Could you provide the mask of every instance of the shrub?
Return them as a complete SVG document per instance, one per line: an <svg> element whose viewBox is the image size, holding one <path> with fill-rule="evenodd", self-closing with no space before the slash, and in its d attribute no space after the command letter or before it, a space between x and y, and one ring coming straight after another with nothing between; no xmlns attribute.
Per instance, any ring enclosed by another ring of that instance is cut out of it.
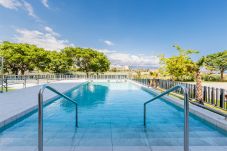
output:
<svg viewBox="0 0 227 151"><path fill-rule="evenodd" d="M210 75L204 74L203 76L202 74L202 79L205 81L220 81L221 79L220 75Z"/></svg>

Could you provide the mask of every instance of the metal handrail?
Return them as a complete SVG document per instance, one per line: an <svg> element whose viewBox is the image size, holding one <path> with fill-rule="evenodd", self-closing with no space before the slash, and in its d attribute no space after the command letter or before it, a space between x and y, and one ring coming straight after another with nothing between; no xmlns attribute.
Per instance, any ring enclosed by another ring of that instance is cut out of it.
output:
<svg viewBox="0 0 227 151"><path fill-rule="evenodd" d="M76 127L78 127L78 103L70 98L63 94L51 87L47 85L43 85L40 89L38 95L38 151L43 151L43 94L45 89L48 89L53 92L68 100L69 101L70 101L75 104L76 108Z"/></svg>
<svg viewBox="0 0 227 151"><path fill-rule="evenodd" d="M155 97L148 101L144 103L144 125L146 128L146 105L151 102L167 94L180 88L183 90L184 96L184 151L189 151L189 105L188 92L187 88L182 85L178 85L174 87L169 89L166 91Z"/></svg>

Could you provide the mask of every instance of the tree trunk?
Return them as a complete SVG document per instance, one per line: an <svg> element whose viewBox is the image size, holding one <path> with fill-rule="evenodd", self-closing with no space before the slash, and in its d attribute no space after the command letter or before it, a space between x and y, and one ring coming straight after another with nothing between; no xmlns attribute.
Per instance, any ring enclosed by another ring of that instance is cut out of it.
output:
<svg viewBox="0 0 227 151"><path fill-rule="evenodd" d="M86 72L86 77L89 78L89 72Z"/></svg>
<svg viewBox="0 0 227 151"><path fill-rule="evenodd" d="M18 75L19 71L20 70L16 69L12 71L14 73L12 74Z"/></svg>
<svg viewBox="0 0 227 151"><path fill-rule="evenodd" d="M24 75L25 71L23 70L21 70L21 75Z"/></svg>
<svg viewBox="0 0 227 151"><path fill-rule="evenodd" d="M221 81L225 80L224 79L224 70L222 70L220 71L221 75Z"/></svg>
<svg viewBox="0 0 227 151"><path fill-rule="evenodd" d="M151 87L154 87L154 79L151 79Z"/></svg>
<svg viewBox="0 0 227 151"><path fill-rule="evenodd" d="M196 100L199 101L200 104L204 104L203 99L202 86L202 82L200 70L199 69L196 73Z"/></svg>

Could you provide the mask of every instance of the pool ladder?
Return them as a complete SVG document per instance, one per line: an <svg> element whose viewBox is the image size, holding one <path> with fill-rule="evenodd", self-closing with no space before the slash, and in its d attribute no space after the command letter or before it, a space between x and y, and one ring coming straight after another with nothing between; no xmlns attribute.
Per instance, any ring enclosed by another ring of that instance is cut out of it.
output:
<svg viewBox="0 0 227 151"><path fill-rule="evenodd" d="M70 98L63 94L51 87L47 85L43 85L39 91L38 96L38 151L43 151L43 94L45 89L49 89L51 91L59 95L69 101L75 104L76 118L76 127L78 127L78 103Z"/></svg>
<svg viewBox="0 0 227 151"><path fill-rule="evenodd" d="M171 92L176 91L174 90L182 89L184 94L184 151L189 151L189 105L188 92L187 88L181 85L178 85L174 87L169 89L166 91L155 97L148 101L144 103L144 125L146 128L146 105L151 102L159 98L160 98L165 95L170 93Z"/></svg>

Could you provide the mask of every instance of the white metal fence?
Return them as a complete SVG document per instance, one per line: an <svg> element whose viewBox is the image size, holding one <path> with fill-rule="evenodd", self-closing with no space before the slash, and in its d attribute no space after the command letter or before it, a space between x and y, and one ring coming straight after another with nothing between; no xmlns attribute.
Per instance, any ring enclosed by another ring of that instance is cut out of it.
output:
<svg viewBox="0 0 227 151"><path fill-rule="evenodd" d="M1 87L0 92L8 91L9 89L9 87L17 85L18 86L21 88L25 88L28 86L32 86L47 83L63 80L68 80L87 79L108 79L106 80L113 79L127 79L129 75L125 74L95 74L87 76L86 74L48 74L44 74L42 75L5 75L1 76Z"/></svg>

